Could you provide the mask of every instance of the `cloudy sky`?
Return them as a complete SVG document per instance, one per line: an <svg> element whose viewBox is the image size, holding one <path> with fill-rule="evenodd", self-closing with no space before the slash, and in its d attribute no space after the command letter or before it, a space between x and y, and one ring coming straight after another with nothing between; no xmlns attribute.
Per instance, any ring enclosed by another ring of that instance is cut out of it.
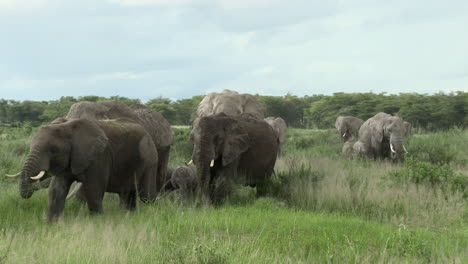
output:
<svg viewBox="0 0 468 264"><path fill-rule="evenodd" d="M383 92L394 93L407 92L428 93L458 91L468 91L468 1L464 0L275 0L6 0L0 0L0 98L23 100L52 100L64 95L76 96L87 95L111 96L117 95L146 100L159 96L177 99L224 89L231 89L243 92L277 95L331 94L335 92Z"/></svg>

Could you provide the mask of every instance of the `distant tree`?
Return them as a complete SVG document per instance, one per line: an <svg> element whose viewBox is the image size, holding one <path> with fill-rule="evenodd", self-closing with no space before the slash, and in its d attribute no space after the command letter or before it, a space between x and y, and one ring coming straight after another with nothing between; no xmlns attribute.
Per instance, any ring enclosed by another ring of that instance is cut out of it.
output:
<svg viewBox="0 0 468 264"><path fill-rule="evenodd" d="M43 121L48 122L49 122L59 117L64 117L68 112L70 108L70 106L78 101L77 99L73 97L68 96L66 97L62 97L58 100L54 101L50 101L40 117Z"/></svg>

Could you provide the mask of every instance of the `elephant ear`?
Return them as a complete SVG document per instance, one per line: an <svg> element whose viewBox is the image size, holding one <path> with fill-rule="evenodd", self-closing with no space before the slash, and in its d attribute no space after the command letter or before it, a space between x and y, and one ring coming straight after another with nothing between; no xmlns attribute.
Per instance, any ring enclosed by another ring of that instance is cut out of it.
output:
<svg viewBox="0 0 468 264"><path fill-rule="evenodd" d="M383 139L384 135L383 120L373 120L371 124L372 137L379 143L381 143Z"/></svg>
<svg viewBox="0 0 468 264"><path fill-rule="evenodd" d="M342 131L341 129L343 118L344 117L340 116L338 117L337 118L335 124L336 131L337 130L340 134Z"/></svg>
<svg viewBox="0 0 468 264"><path fill-rule="evenodd" d="M197 117L204 117L210 115L213 111L213 101L217 95L217 93L213 92L205 96L202 100L198 105L196 113L197 113Z"/></svg>
<svg viewBox="0 0 468 264"><path fill-rule="evenodd" d="M92 121L81 119L74 121L72 125L71 160L71 168L72 174L77 175L83 173L97 156L104 151L108 143L108 139L102 129L97 124Z"/></svg>
<svg viewBox="0 0 468 264"><path fill-rule="evenodd" d="M226 136L224 143L222 154L222 161L223 167L231 163L235 160L250 147L250 142L248 134L236 124L232 124L230 128L227 129Z"/></svg>
<svg viewBox="0 0 468 264"><path fill-rule="evenodd" d="M264 118L265 111L263 105L258 101L256 97L250 94L241 94L240 96L244 97L243 98L243 103L244 101L243 107L244 113L248 113L251 114L257 118L262 119Z"/></svg>

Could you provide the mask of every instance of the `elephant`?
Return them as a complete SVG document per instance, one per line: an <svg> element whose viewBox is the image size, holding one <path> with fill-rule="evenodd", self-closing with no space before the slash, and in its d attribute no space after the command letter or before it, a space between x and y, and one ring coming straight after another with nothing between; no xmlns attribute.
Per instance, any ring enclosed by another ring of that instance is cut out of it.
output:
<svg viewBox="0 0 468 264"><path fill-rule="evenodd" d="M359 130L362 125L365 122L361 119L356 117L350 116L338 116L335 123L335 127L336 129L339 133L343 141L344 142L345 142L352 138L356 139L358 136Z"/></svg>
<svg viewBox="0 0 468 264"><path fill-rule="evenodd" d="M356 140L355 139L351 139L347 141L346 141L343 146L342 149L342 155L346 157L351 158L353 155L354 154L353 147L356 142Z"/></svg>
<svg viewBox="0 0 468 264"><path fill-rule="evenodd" d="M237 92L226 89L219 93L212 92L205 96L199 104L196 111L197 117L203 117L219 113L223 113L229 116L234 116L239 115L243 113L248 113L260 119L264 119L264 108L262 104L252 95L248 94L241 94Z"/></svg>
<svg viewBox="0 0 468 264"><path fill-rule="evenodd" d="M194 199L196 190L198 186L196 168L193 164L189 165L177 166L174 170L173 168L170 178L167 182L164 189L167 190L173 190L180 189L182 194L184 198L189 199Z"/></svg>
<svg viewBox="0 0 468 264"><path fill-rule="evenodd" d="M354 152L362 156L376 159L377 158L382 158L389 157L395 161L402 161L404 154L408 152L404 146L404 137L405 129L401 117L394 116L381 112L364 122L359 131L359 140L354 144L353 149Z"/></svg>
<svg viewBox="0 0 468 264"><path fill-rule="evenodd" d="M403 120L403 124L405 129L405 137L409 136L410 134L411 136L412 128L412 124L410 122L404 121Z"/></svg>
<svg viewBox="0 0 468 264"><path fill-rule="evenodd" d="M150 109L143 105L139 104L133 104L129 106L121 102L110 100L95 102L84 101L73 104L70 108L65 118L68 119L84 118L91 120L96 120L118 118L126 118L130 119L144 127L146 131L150 134L151 138L157 149L158 155L158 173L159 177L156 186L157 191L161 190L166 179L165 177L169 159L170 148L172 141L172 134L170 125L166 119L159 113ZM77 185L69 197L77 193L80 199L80 194L79 189L81 185Z"/></svg>
<svg viewBox="0 0 468 264"><path fill-rule="evenodd" d="M280 117L269 117L265 118L265 120L274 130L276 133L278 137L279 143L278 155L281 155L282 151L282 146L285 140L287 132L287 125L285 121Z"/></svg>
<svg viewBox="0 0 468 264"><path fill-rule="evenodd" d="M49 201L47 218L50 223L58 219L64 209L65 201L71 185L75 181L82 183L82 190L88 206L89 211L93 214L102 212L102 201L105 192L118 193L125 207L129 210L135 209L137 192L142 201L146 202L153 201L156 197L156 189L158 161L158 153L151 137L143 126L128 119L120 119L104 121L99 121L83 119L62 119L41 127L33 137L30 146L30 151L20 175L20 195L24 198L31 197L35 189L33 183L42 178L49 172L55 175L51 181L48 192Z"/></svg>
<svg viewBox="0 0 468 264"><path fill-rule="evenodd" d="M235 182L257 188L257 195L265 195L267 181L273 172L279 146L278 140L275 132L267 122L262 119L258 119L248 114L244 114L237 116L229 116L223 113L217 114L196 119L193 123L189 141L193 149L191 162L196 165L199 185L199 191L201 198L216 205L222 203L231 191L231 183Z"/></svg>

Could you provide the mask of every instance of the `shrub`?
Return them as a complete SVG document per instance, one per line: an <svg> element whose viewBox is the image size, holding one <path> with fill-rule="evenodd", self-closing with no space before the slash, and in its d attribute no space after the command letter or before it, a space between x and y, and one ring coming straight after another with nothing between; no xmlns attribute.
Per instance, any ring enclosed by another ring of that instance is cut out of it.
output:
<svg viewBox="0 0 468 264"><path fill-rule="evenodd" d="M468 139L468 133L461 129L452 129L447 131L429 134L415 135L409 138L407 143L409 152L408 156L421 161L429 162L433 164L450 164L454 163L461 164L466 164L468 161L468 155L466 152L466 142Z"/></svg>
<svg viewBox="0 0 468 264"><path fill-rule="evenodd" d="M446 164L438 165L423 161L420 161L414 158L408 158L405 163L402 169L390 171L389 175L392 180L399 183L410 182L417 184L427 184L433 187L437 186L444 187L449 187L454 191L461 191L466 198L468 195L467 189L468 183L468 177L464 174L455 172L450 166Z"/></svg>

